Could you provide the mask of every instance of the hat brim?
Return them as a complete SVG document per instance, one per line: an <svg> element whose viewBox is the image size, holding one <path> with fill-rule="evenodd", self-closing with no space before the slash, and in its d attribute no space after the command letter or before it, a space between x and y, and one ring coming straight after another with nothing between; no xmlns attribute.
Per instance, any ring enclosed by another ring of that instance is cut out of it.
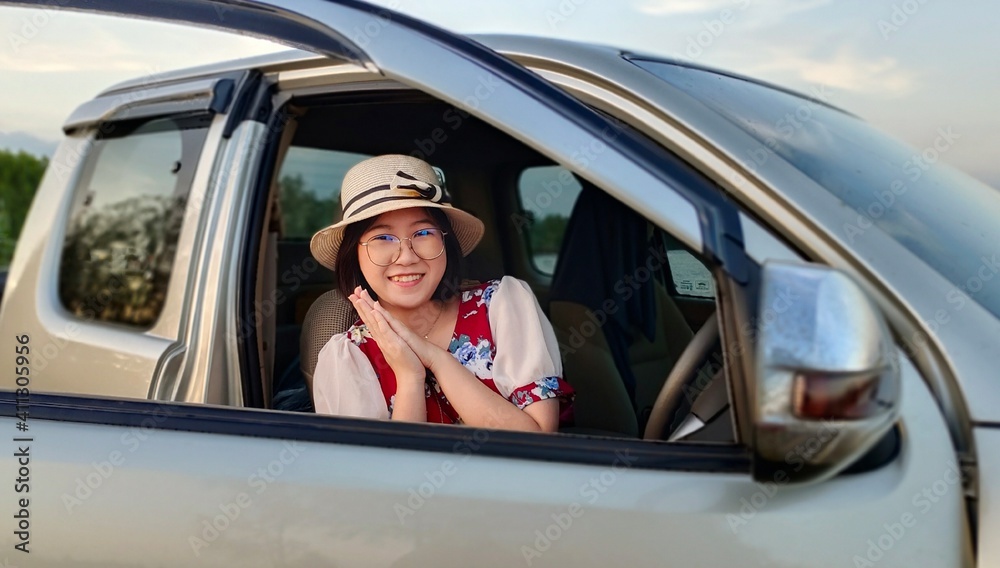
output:
<svg viewBox="0 0 1000 568"><path fill-rule="evenodd" d="M310 250L318 262L331 270L335 270L336 262L343 239L345 226L378 216L384 213L407 208L423 207L440 209L447 215L452 227L452 232L460 246L464 258L480 243L485 231L485 227L481 220L466 212L446 204L437 203L422 199L405 199L379 204L350 219L346 219L322 229L314 234L310 242Z"/></svg>

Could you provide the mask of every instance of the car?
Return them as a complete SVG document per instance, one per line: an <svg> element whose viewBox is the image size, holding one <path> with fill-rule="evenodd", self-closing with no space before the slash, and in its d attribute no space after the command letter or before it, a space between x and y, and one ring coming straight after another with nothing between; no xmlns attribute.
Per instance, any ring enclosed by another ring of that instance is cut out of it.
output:
<svg viewBox="0 0 1000 568"><path fill-rule="evenodd" d="M0 304L1 424L13 437L5 469L15 473L6 556L30 551L33 565L538 565L988 566L1000 564L1000 547L985 537L1000 530L1000 395L994 384L1000 357L997 192L937 162L934 148L915 152L824 100L704 66L591 44L513 36L462 36L357 0L165 0L161 2L59 0L60 7L226 29L288 44L297 50L145 77L112 86L73 112L25 221ZM529 283L560 337L565 377L576 389L576 425L554 435L376 421L311 414L303 387L317 348L335 332L333 277L309 255L308 237L334 217L339 179L353 162L389 151L416 155L437 166L457 205L484 220L487 235L464 267L470 281L513 275ZM606 301L595 307L567 292L603 289ZM622 304L640 306L625 328L616 314ZM3 0L0 5L50 6L51 1Z"/></svg>

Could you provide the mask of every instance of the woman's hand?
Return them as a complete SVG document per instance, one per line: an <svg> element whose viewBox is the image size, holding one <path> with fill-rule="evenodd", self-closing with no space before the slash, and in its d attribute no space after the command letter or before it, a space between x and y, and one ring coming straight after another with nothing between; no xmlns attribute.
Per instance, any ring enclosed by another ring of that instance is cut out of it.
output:
<svg viewBox="0 0 1000 568"><path fill-rule="evenodd" d="M435 358L445 352L428 340L415 333L376 302L374 305L374 311L382 316L396 333L409 347L418 358L423 366L428 369L432 369Z"/></svg>
<svg viewBox="0 0 1000 568"><path fill-rule="evenodd" d="M407 341L398 333L397 328L401 328L413 335L411 331L397 321L395 328L387 319L392 316L374 302L368 292L358 287L349 298L396 376L398 386L411 386L420 385L422 390L426 374L426 367Z"/></svg>

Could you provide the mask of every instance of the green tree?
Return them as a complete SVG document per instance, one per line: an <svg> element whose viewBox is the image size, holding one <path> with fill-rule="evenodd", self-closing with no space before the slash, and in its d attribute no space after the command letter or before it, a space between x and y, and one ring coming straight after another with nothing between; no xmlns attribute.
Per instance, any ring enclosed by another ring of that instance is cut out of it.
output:
<svg viewBox="0 0 1000 568"><path fill-rule="evenodd" d="M280 205L284 226L284 232L285 238L310 238L314 232L330 224L331 219L334 211L339 209L339 205L335 200L319 198L314 192L310 191L302 175L283 176L280 181L281 192L280 197Z"/></svg>
<svg viewBox="0 0 1000 568"><path fill-rule="evenodd" d="M530 226L530 239L533 254L554 254L559 252L568 220L568 218L562 215L547 215L539 220L537 219L532 220Z"/></svg>
<svg viewBox="0 0 1000 568"><path fill-rule="evenodd" d="M48 164L48 158L39 158L23 152L14 153L0 149L0 269L5 269L10 263L16 242L21 232L29 208L43 174Z"/></svg>

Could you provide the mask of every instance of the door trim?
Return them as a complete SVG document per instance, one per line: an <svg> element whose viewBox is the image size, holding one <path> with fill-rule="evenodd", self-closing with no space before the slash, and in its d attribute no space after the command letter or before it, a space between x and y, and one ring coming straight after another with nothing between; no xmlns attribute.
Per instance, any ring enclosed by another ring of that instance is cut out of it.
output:
<svg viewBox="0 0 1000 568"><path fill-rule="evenodd" d="M633 468L669 471L690 471L750 475L750 458L744 447L734 445L656 442L618 438L601 438L570 434L550 435L481 429L467 427L359 419L333 416L130 399L113 399L32 393L30 397L30 420L93 424L147 430L168 430L397 449L605 466L628 461ZM13 391L0 391L0 416L14 418L18 400Z"/></svg>

